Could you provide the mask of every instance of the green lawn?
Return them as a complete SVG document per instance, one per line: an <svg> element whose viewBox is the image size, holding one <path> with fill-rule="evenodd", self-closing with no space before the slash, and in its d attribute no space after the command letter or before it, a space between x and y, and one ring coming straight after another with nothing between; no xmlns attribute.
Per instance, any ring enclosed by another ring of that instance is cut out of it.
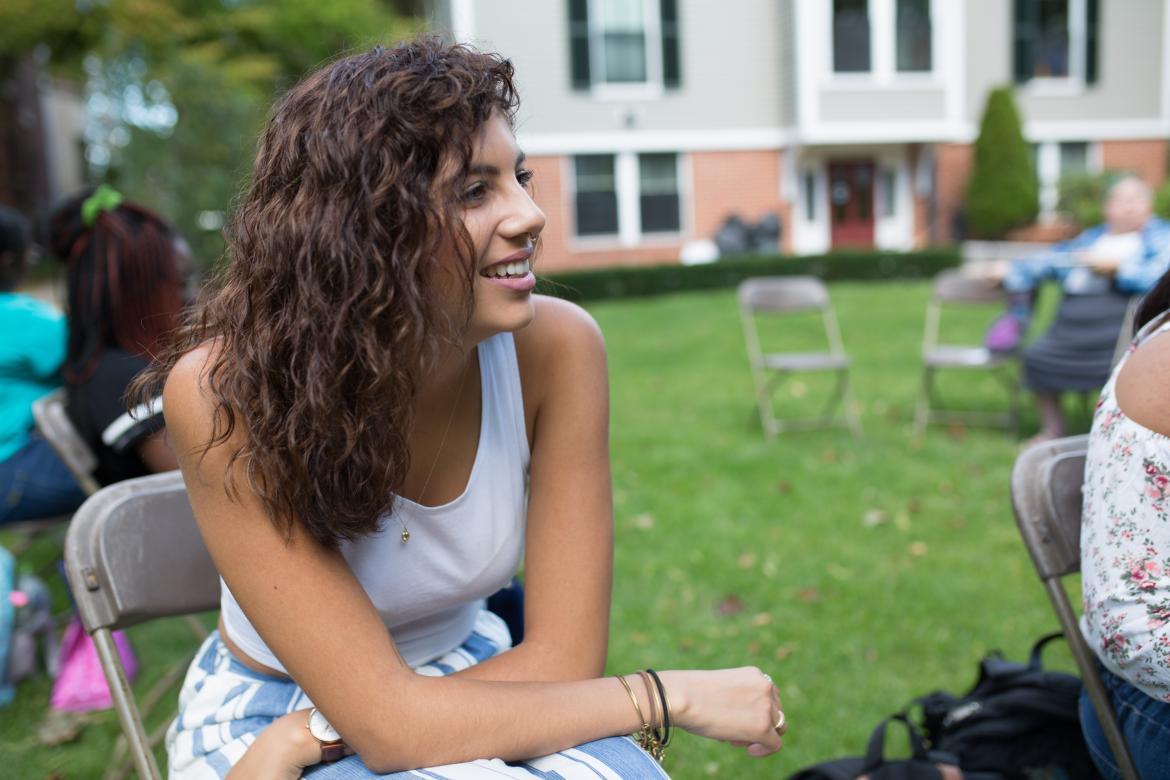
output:
<svg viewBox="0 0 1170 780"><path fill-rule="evenodd" d="M844 430L789 434L765 443L759 428L733 291L594 304L590 307L608 339L612 388L612 431L617 551L609 671L756 664L772 674L781 690L791 726L783 753L766 761L750 760L731 748L681 734L665 762L674 777L780 777L811 762L862 751L873 724L912 698L939 687L961 692L972 683L977 660L993 647L1022 659L1033 639L1056 625L1013 524L1007 482L1018 444L1002 431L935 427L919 438L909 430L920 368L918 359L927 283L834 284L831 291L853 367L853 385L866 436L856 441ZM5 778L98 777L118 730L112 713L101 714L76 742L50 749L38 746L36 729L46 710L49 682L39 679L22 685L15 703L0 713L0 752ZM131 631L144 671L136 687L144 691L190 644L186 626L170 621ZM942 387L963 404L997 406L1004 395L992 379L974 374L953 378ZM785 411L811 410L827 385L815 377L790 384L779 393ZM802 318L769 333L770 338L811 344L816 322ZM985 311L949 321L960 334L977 342L991 314ZM46 540L21 557L33 569L51 564L53 544Z"/></svg>

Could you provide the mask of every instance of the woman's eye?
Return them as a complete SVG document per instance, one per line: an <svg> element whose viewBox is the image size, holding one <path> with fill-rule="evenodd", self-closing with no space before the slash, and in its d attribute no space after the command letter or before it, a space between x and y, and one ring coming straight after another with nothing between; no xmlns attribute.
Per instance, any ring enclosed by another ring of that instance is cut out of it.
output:
<svg viewBox="0 0 1170 780"><path fill-rule="evenodd" d="M487 187L485 183L481 182L477 182L466 189L463 194L461 199L465 202L476 202L483 199L487 192Z"/></svg>
<svg viewBox="0 0 1170 780"><path fill-rule="evenodd" d="M517 181L525 188L530 187L534 176L534 172L527 169L521 169L517 171L516 176Z"/></svg>

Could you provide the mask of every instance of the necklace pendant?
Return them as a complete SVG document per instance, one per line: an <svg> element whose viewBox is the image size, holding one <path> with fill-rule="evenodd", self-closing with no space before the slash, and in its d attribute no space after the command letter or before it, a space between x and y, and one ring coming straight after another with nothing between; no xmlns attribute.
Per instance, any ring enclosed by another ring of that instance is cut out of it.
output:
<svg viewBox="0 0 1170 780"><path fill-rule="evenodd" d="M408 542L410 538L410 532L404 528L401 534L401 539L404 544Z"/></svg>

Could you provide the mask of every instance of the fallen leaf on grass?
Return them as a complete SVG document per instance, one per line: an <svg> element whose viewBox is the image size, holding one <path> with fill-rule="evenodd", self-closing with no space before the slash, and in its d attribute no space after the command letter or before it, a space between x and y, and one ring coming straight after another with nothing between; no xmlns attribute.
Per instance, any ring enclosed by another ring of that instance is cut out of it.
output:
<svg viewBox="0 0 1170 780"><path fill-rule="evenodd" d="M738 557L737 564L741 569L750 569L755 565L756 557L753 553L745 552Z"/></svg>
<svg viewBox="0 0 1170 780"><path fill-rule="evenodd" d="M791 492L792 488L791 483L787 480L780 480L776 486L778 491L782 494L787 494Z"/></svg>
<svg viewBox="0 0 1170 780"><path fill-rule="evenodd" d="M820 600L822 595L819 589L815 587L805 587L799 589L796 594L797 599L805 603L815 603Z"/></svg>
<svg viewBox="0 0 1170 780"><path fill-rule="evenodd" d="M804 382L795 381L790 384L790 392L793 397L798 398L803 398L807 392L807 387Z"/></svg>
<svg viewBox="0 0 1170 780"><path fill-rule="evenodd" d="M968 429L960 423L952 423L948 425L947 430L948 436L955 441L964 441Z"/></svg>
<svg viewBox="0 0 1170 780"><path fill-rule="evenodd" d="M863 527L875 527L887 523L889 519L888 513L881 509L875 508L871 508L864 513L862 520Z"/></svg>
<svg viewBox="0 0 1170 780"><path fill-rule="evenodd" d="M913 498L908 503L906 509L907 512L912 515L920 512L922 508L922 501L918 498Z"/></svg>
<svg viewBox="0 0 1170 780"><path fill-rule="evenodd" d="M738 614L744 609L744 605L740 598L734 594L729 594L714 606L714 610L717 615L724 616L728 616Z"/></svg>
<svg viewBox="0 0 1170 780"><path fill-rule="evenodd" d="M761 643L757 640L753 640L748 643L747 648L747 652L749 656L758 656L760 652L761 648Z"/></svg>
<svg viewBox="0 0 1170 780"><path fill-rule="evenodd" d="M774 655L777 661L786 661L792 654L795 648L790 644L785 644L778 647L775 652Z"/></svg>
<svg viewBox="0 0 1170 780"><path fill-rule="evenodd" d="M634 527L641 530L649 530L653 528L655 520L652 514L644 513L634 517L631 522Z"/></svg>
<svg viewBox="0 0 1170 780"><path fill-rule="evenodd" d="M875 663L878 659L878 652L873 648L867 648L864 654L865 660L870 663Z"/></svg>
<svg viewBox="0 0 1170 780"><path fill-rule="evenodd" d="M832 465L838 462L838 456L836 450L832 448L824 450L821 457L823 463Z"/></svg>
<svg viewBox="0 0 1170 780"><path fill-rule="evenodd" d="M753 616L752 621L752 625L758 627L766 626L772 622L772 614L765 612L761 612Z"/></svg>
<svg viewBox="0 0 1170 780"><path fill-rule="evenodd" d="M917 541L910 544L909 551L912 556L919 557L925 556L929 550L926 543L921 541Z"/></svg>

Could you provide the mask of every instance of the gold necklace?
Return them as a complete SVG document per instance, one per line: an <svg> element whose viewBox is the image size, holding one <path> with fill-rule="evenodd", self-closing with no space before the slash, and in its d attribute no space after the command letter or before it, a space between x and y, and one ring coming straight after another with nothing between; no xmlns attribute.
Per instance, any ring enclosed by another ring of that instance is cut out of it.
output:
<svg viewBox="0 0 1170 780"><path fill-rule="evenodd" d="M463 389L470 366L471 361L469 359L462 372L455 400L453 404L436 454L422 488L419 493L419 501L420 505L440 457L449 433L458 404L461 398ZM408 542L411 535L406 523L400 512L397 517L402 527L401 538L403 545Z"/></svg>

